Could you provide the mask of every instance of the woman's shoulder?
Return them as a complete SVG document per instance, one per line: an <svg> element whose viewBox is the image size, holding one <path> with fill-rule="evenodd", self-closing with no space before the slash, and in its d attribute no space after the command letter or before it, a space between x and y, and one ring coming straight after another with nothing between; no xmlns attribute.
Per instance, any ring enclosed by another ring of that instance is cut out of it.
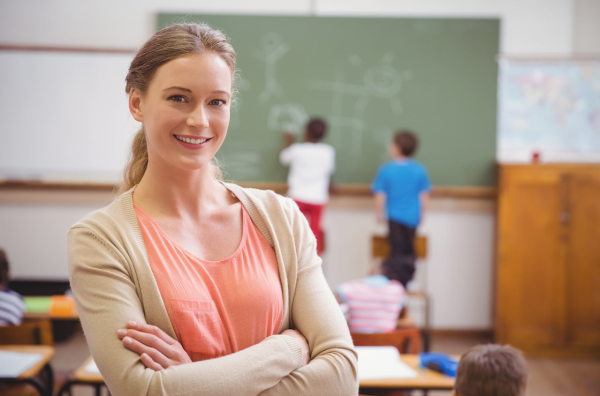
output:
<svg viewBox="0 0 600 396"><path fill-rule="evenodd" d="M241 202L244 206L254 222L265 236L266 229L271 229L276 232L287 230L294 232L294 228L298 227L299 222L302 222L303 217L296 203L291 199L278 194L271 190L262 190L254 188L247 188L231 183L223 183Z"/></svg>
<svg viewBox="0 0 600 396"><path fill-rule="evenodd" d="M293 210L298 207L293 200L287 197L281 195L271 190L243 187L233 183L222 183L246 206L253 206L259 209L269 209L269 211L273 211L273 209L280 209L286 211Z"/></svg>
<svg viewBox="0 0 600 396"><path fill-rule="evenodd" d="M135 219L135 213L133 208L132 189L115 198L109 205L89 213L72 225L70 230L79 229L86 229L96 234L100 234L121 228L125 225L129 224L133 217Z"/></svg>

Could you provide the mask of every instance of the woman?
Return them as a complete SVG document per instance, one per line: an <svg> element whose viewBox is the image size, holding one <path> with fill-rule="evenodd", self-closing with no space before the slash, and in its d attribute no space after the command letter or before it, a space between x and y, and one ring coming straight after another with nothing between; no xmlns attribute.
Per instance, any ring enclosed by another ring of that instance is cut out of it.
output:
<svg viewBox="0 0 600 396"><path fill-rule="evenodd" d="M314 237L294 202L268 191L248 189L218 181L218 169L211 162L227 135L236 55L223 34L202 24L173 25L155 34L134 57L126 80L130 112L144 126L134 139L132 155L125 174L124 192L111 205L87 216L70 229L68 237L69 264L71 283L83 326L94 359L113 395L193 395L264 395L357 394L356 357L345 321L322 275Z"/></svg>

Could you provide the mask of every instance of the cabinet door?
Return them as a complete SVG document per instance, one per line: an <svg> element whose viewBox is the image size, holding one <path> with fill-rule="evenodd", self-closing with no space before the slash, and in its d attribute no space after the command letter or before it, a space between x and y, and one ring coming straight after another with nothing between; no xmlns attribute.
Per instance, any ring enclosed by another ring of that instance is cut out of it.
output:
<svg viewBox="0 0 600 396"><path fill-rule="evenodd" d="M566 289L567 305L566 316L567 343L574 346L600 346L600 170L594 173L587 172L570 173L568 187L568 209L570 215L568 219L568 249L566 263Z"/></svg>
<svg viewBox="0 0 600 396"><path fill-rule="evenodd" d="M529 349L562 344L564 335L564 294L563 264L565 243L561 241L561 173L534 167L530 169L507 169L502 171L499 202L499 236L497 270L498 277L497 294L497 331L498 341L511 343L516 346Z"/></svg>

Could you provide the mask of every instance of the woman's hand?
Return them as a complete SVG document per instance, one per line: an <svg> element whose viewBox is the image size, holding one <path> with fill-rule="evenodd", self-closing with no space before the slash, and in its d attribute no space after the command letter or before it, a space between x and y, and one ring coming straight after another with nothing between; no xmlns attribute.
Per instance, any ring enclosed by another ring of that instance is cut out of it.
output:
<svg viewBox="0 0 600 396"><path fill-rule="evenodd" d="M310 352L308 344L306 339L301 333L296 330L289 329L284 331L280 334L290 336L296 339L300 344L302 352L302 363L301 367L307 365L310 361Z"/></svg>
<svg viewBox="0 0 600 396"><path fill-rule="evenodd" d="M117 333L123 344L127 348L141 355L141 359L145 366L155 371L158 371L169 367L192 362L180 343L155 326L130 321L127 324L127 329L119 329Z"/></svg>

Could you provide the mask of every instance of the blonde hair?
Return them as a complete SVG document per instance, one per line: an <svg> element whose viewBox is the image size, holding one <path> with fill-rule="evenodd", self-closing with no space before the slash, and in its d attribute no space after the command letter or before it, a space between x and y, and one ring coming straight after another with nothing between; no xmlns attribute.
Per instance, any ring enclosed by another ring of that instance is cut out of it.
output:
<svg viewBox="0 0 600 396"><path fill-rule="evenodd" d="M233 77L235 70L235 51L221 31L213 29L206 24L185 23L187 24L176 24L165 28L154 34L143 46L138 52L131 63L126 79L126 86L125 90L128 95L134 87L142 94L146 93L154 75L159 67L174 59L191 54L197 53L212 52L220 56L230 68ZM125 192L140 182L146 170L148 163L148 152L144 127L142 126L133 139L129 159L124 171L123 177L118 189L120 193ZM222 179L222 173L217 161L214 157L209 164L209 171L212 177L218 180Z"/></svg>

